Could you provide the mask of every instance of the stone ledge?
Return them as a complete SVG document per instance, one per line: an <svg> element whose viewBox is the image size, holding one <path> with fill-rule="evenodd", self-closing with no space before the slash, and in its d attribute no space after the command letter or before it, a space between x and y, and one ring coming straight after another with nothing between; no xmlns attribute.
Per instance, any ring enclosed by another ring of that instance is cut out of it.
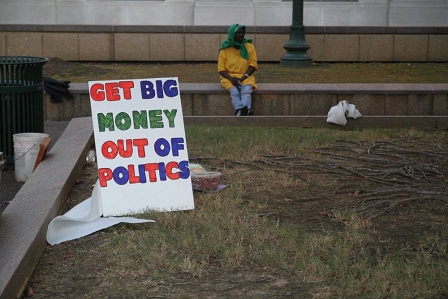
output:
<svg viewBox="0 0 448 299"><path fill-rule="evenodd" d="M25 287L39 259L46 242L46 229L50 221L60 213L69 193L77 178L84 163L84 158L93 143L93 128L91 118L73 119L45 158L28 179L5 210L0 214L0 253L0 278L0 299L8 299L19 298Z"/></svg>
<svg viewBox="0 0 448 299"><path fill-rule="evenodd" d="M356 106L363 116L448 116L448 84L275 84L267 83L259 84L259 88L253 95L253 109L256 116L326 116L331 107L344 100ZM182 106L184 116L227 116L233 114L229 96L219 83L206 83L202 84L190 83L180 83ZM70 89L74 96L72 100L63 99L61 103L51 103L49 95L45 95L45 119L56 121L67 121L73 118L91 116L90 103L87 83L72 83Z"/></svg>
<svg viewBox="0 0 448 299"><path fill-rule="evenodd" d="M274 83L259 83L257 91L253 94L448 94L448 84L406 84L386 83L358 84L354 83L340 84L326 84ZM182 94L228 94L219 83L180 83L179 87ZM88 83L72 83L69 90L73 93L88 94Z"/></svg>
<svg viewBox="0 0 448 299"><path fill-rule="evenodd" d="M340 129L349 130L357 129L402 128L435 129L448 129L448 116L368 116L355 119L348 119L346 126L341 126L326 122L327 116L260 116L242 117L226 116L222 117L212 116L188 116L183 118L185 126L192 125L225 126L243 126L266 127L287 127L318 128Z"/></svg>

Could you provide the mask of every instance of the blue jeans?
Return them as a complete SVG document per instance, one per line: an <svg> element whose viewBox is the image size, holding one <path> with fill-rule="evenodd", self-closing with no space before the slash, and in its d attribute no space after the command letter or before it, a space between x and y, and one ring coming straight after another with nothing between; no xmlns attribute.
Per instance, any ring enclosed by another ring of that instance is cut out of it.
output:
<svg viewBox="0 0 448 299"><path fill-rule="evenodd" d="M253 91L253 86L249 84L245 85L243 85L239 88L234 86L229 90L231 98L232 103L234 110L237 110L242 108L246 105L250 110L251 106L251 95Z"/></svg>

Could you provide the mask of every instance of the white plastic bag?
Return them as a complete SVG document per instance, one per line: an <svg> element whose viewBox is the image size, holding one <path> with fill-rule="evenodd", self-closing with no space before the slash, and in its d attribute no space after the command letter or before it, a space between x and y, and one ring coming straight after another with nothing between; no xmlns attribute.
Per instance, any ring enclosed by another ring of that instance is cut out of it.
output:
<svg viewBox="0 0 448 299"><path fill-rule="evenodd" d="M336 105L332 107L328 113L327 120L327 122L332 123L339 125L345 126L347 122L346 118L347 108L348 110L348 105L347 101L341 101Z"/></svg>
<svg viewBox="0 0 448 299"><path fill-rule="evenodd" d="M355 105L351 104L349 104L348 112L347 117L350 118L356 119L362 116L360 112L356 109Z"/></svg>
<svg viewBox="0 0 448 299"><path fill-rule="evenodd" d="M350 104L346 101L341 101L336 105L332 107L328 113L327 120L327 122L332 123L339 125L345 126L347 122L347 118L351 118L355 119L360 117L362 116L360 112L356 109L355 105L351 104Z"/></svg>

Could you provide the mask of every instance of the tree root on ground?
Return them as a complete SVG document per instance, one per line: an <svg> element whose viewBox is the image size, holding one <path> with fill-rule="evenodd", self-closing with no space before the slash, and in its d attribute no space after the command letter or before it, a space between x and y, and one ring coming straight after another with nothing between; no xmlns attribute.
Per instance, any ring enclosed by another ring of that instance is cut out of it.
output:
<svg viewBox="0 0 448 299"><path fill-rule="evenodd" d="M210 158L199 158L195 160L206 161L217 168L228 168L238 170L248 169L252 171L272 171L287 174L313 186L319 186L318 180L324 182L330 178L337 179L356 178L360 189L368 189L368 191L353 190L352 196L360 197L353 209L357 213L369 218L374 218L385 214L406 205L430 200L444 202L448 201L448 142L439 140L431 142L421 141L417 138L413 139L408 138L393 141L372 143L347 140L338 140L335 144L316 149L311 157L289 155L264 155L257 159L250 161L222 160ZM310 175L314 178L313 182L309 179Z"/></svg>

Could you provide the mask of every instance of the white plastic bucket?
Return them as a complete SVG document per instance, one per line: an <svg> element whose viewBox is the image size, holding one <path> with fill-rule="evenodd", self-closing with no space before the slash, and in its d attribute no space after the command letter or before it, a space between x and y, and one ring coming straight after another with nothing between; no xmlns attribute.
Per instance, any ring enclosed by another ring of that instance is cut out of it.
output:
<svg viewBox="0 0 448 299"><path fill-rule="evenodd" d="M33 170L39 151L39 146L43 139L49 136L48 134L40 133L19 133L13 135L14 147L14 157L15 179L19 182L26 182Z"/></svg>

